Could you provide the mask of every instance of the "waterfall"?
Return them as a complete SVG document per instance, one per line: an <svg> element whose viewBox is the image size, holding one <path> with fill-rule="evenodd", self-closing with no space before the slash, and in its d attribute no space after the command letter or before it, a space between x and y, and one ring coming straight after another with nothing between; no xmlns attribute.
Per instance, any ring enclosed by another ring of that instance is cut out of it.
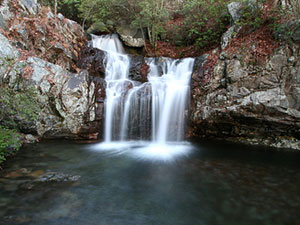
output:
<svg viewBox="0 0 300 225"><path fill-rule="evenodd" d="M103 50L105 54L104 62L105 66L105 78L107 85L106 90L105 113L105 130L104 139L105 143L112 143L117 141L150 140L154 143L165 144L171 142L180 142L184 140L185 127L190 89L190 80L194 63L194 59L190 58L181 59L159 58L146 58L145 60L151 69L148 75L148 82L144 83L137 82L129 79L130 57L126 54L122 45L117 35L113 34L114 35L92 36L92 42L93 47Z"/></svg>
<svg viewBox="0 0 300 225"><path fill-rule="evenodd" d="M188 58L180 60L176 60L167 58L151 58L146 61L150 66L150 72L148 79L151 85L152 89L152 138L154 142L165 143L168 141L182 141L184 137L185 113L188 106L188 98L190 90L190 80L194 62L194 59Z"/></svg>

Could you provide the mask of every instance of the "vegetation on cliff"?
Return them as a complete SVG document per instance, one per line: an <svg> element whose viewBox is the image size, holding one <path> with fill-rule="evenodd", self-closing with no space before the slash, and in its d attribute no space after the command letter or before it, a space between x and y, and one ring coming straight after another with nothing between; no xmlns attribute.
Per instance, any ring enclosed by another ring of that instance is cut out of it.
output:
<svg viewBox="0 0 300 225"><path fill-rule="evenodd" d="M0 125L0 165L4 160L5 162L6 157L11 155L15 153L21 146L21 141L20 136L16 130L8 129Z"/></svg>
<svg viewBox="0 0 300 225"><path fill-rule="evenodd" d="M129 26L135 29L141 29L147 41L145 50L149 56L156 55L174 57L174 58L200 55L219 46L222 35L233 23L230 19L230 13L226 6L233 1L229 0L222 1L220 0L189 0L185 1L155 0L144 0L140 1L124 0L63 0L57 2L58 11L71 18L75 18L79 22L83 24L86 29L93 24L99 32L115 32L121 26ZM237 31L240 38L259 29L263 36L271 38L270 41L274 41L274 34L292 32L295 25L291 26L286 22L300 19L300 3L296 0L287 1L285 0L236 0L243 6L238 8L238 20L233 22L243 29ZM46 4L54 6L53 1L41 0ZM257 40L253 39L253 43Z"/></svg>
<svg viewBox="0 0 300 225"><path fill-rule="evenodd" d="M14 91L6 87L1 85L0 88L0 119L1 123L0 128L0 163L4 161L6 157L15 153L20 147L22 143L20 132L28 133L28 132L32 133L33 127L37 126L35 124L41 109L36 97L36 93L33 89Z"/></svg>

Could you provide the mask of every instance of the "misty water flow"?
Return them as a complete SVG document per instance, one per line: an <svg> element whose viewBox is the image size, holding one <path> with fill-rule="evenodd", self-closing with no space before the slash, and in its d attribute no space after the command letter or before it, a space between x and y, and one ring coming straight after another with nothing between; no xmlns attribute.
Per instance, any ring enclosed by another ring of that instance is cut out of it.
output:
<svg viewBox="0 0 300 225"><path fill-rule="evenodd" d="M129 79L130 67L130 56L126 54L117 34L112 35L92 36L92 46L105 52L105 78L107 85L106 90L105 113L105 121L104 142L94 147L97 150L113 150L123 153L133 149L143 157L148 158L168 160L172 159L176 156L185 155L189 152L190 148L188 143L184 142L185 128L188 106L188 102L190 90L190 80L193 68L194 58L177 59L163 58L146 58L145 61L149 67L148 82L142 83Z"/></svg>

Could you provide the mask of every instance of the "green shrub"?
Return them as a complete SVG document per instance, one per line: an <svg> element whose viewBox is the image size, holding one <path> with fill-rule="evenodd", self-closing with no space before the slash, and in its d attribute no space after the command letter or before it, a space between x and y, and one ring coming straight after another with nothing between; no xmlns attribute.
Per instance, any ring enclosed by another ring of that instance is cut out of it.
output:
<svg viewBox="0 0 300 225"><path fill-rule="evenodd" d="M20 135L18 134L16 130L7 129L0 125L0 163L1 163L5 160L7 156L14 154L21 146L21 144Z"/></svg>
<svg viewBox="0 0 300 225"><path fill-rule="evenodd" d="M247 1L243 1L243 5L240 11L241 18L237 21L236 20L236 24L241 26L246 33L250 33L257 29L258 28L264 23L267 18L263 18L263 12L261 7L262 1L257 0L255 3L253 1L245 0Z"/></svg>
<svg viewBox="0 0 300 225"><path fill-rule="evenodd" d="M188 42L194 42L198 48L203 48L218 44L221 36L225 32L230 21L230 17L226 7L229 2L228 0L187 0L183 8L184 15L186 15L184 23L186 31L188 35Z"/></svg>
<svg viewBox="0 0 300 225"><path fill-rule="evenodd" d="M0 87L0 117L1 125L12 129L16 129L20 130L22 128L22 124L26 125L35 124L35 122L38 118L39 113L41 110L35 91L35 90L31 89L25 90L15 91L5 87Z"/></svg>

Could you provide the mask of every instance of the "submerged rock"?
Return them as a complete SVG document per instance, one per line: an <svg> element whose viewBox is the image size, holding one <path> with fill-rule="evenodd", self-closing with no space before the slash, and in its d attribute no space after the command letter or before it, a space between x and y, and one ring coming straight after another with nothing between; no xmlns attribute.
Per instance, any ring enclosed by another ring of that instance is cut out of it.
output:
<svg viewBox="0 0 300 225"><path fill-rule="evenodd" d="M27 180L20 183L16 189L25 190L38 190L41 188L46 187L48 187L44 185L49 185L53 184L58 185L58 184L62 185L67 184L74 183L79 181L81 177L77 175L71 175L58 172L49 172L45 173L42 171L36 171L37 175L42 173L42 175L40 175L32 181L32 177L28 182L28 178ZM34 177L36 177L35 174L29 174L29 176Z"/></svg>
<svg viewBox="0 0 300 225"><path fill-rule="evenodd" d="M47 172L36 179L35 182L69 182L75 182L79 181L80 177L81 176L75 175L70 175L62 173L52 172Z"/></svg>

